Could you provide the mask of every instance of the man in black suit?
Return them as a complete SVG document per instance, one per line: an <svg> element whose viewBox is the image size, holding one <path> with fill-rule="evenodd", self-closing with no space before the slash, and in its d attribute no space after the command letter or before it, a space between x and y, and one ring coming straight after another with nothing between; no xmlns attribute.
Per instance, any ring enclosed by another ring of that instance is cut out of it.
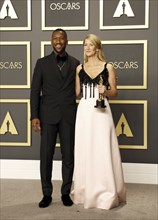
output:
<svg viewBox="0 0 158 220"><path fill-rule="evenodd" d="M41 182L43 194L43 197L39 204L39 207L44 208L50 205L52 197L53 186L51 181L52 175L52 162L55 149L57 134L59 134L62 157L62 178L63 180L61 188L61 200L65 206L71 206L73 203L69 195L71 190L74 162L74 134L75 126L76 108L75 83L76 68L79 64L79 61L75 58L69 55L65 50L68 41L66 32L62 29L55 29L52 34L51 43L54 51L49 55L37 60L34 71L31 87L31 93L30 97L31 105L31 115L32 127L35 132L40 131L41 135L40 158L40 166Z"/></svg>

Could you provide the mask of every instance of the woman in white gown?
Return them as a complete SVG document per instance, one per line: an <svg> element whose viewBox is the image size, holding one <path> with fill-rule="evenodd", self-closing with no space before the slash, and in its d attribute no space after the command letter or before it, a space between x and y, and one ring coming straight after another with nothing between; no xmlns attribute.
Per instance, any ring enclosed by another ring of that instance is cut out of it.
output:
<svg viewBox="0 0 158 220"><path fill-rule="evenodd" d="M82 97L79 103L77 112L75 134L75 157L74 180L73 199L75 204L83 204L85 208L99 208L108 210L119 205L120 202L126 202L126 191L123 176L121 160L115 128L110 108L107 97L113 97L117 95L116 78L116 74L114 69L111 64L106 63L100 39L95 35L91 34L85 37L83 44L84 48L84 64L77 67L76 76L76 93L78 97L82 93ZM105 101L106 108L95 108L97 99ZM100 81L102 78L102 84Z"/></svg>

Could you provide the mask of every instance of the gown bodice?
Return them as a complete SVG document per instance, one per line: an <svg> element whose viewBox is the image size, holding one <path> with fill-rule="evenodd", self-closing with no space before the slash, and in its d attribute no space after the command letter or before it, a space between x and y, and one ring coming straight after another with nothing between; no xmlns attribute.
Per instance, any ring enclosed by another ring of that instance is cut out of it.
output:
<svg viewBox="0 0 158 220"><path fill-rule="evenodd" d="M80 81L81 87L81 94L85 99L90 98L94 98L98 97L98 92L97 85L99 85L101 77L103 81L103 86L104 84L107 88L107 90L109 85L108 78L109 75L108 70L106 66L108 64L106 63L103 70L94 78L92 78L88 75L84 69L83 64L79 74Z"/></svg>

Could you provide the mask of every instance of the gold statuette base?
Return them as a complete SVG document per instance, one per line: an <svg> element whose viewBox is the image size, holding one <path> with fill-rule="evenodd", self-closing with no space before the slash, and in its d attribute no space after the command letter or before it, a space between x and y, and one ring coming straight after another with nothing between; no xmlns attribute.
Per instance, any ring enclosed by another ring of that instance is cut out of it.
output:
<svg viewBox="0 0 158 220"><path fill-rule="evenodd" d="M93 107L97 108L106 108L106 106L104 102L104 98L103 100L96 100L96 106Z"/></svg>

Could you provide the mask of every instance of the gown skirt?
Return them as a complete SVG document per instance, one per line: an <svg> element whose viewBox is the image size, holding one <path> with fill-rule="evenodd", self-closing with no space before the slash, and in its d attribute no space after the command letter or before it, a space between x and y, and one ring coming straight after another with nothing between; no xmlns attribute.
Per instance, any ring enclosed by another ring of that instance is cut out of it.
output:
<svg viewBox="0 0 158 220"><path fill-rule="evenodd" d="M109 104L107 99L105 98L106 109L95 108L96 102L97 97L98 99L98 90L99 89L95 88L95 98L88 98L88 93L87 98L83 97L80 101L78 107L76 120L75 135L75 155L74 180L74 187L72 192L73 200L75 204L83 204L84 208L98 208L108 210L115 207L119 205L120 202L126 202L126 191L124 182L122 166L119 148L115 128L111 111Z"/></svg>

